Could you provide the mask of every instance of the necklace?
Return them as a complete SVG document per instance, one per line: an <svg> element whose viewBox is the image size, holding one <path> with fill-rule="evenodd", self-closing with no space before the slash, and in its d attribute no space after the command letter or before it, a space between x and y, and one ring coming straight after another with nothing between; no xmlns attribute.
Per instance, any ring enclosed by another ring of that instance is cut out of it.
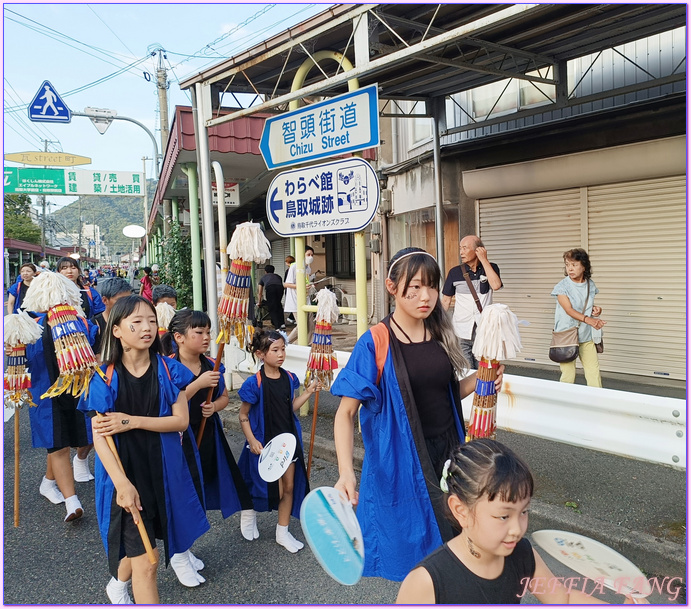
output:
<svg viewBox="0 0 691 609"><path fill-rule="evenodd" d="M404 336L409 342L410 344L414 344L414 342L407 333L403 329L395 319L393 315L391 315L390 319L401 332ZM423 340L419 342L425 342L427 333L426 327L423 325Z"/></svg>

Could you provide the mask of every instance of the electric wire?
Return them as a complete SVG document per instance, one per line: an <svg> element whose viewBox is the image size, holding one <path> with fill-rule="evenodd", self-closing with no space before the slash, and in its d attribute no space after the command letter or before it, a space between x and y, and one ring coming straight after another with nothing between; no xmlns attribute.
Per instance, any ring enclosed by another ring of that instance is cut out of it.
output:
<svg viewBox="0 0 691 609"><path fill-rule="evenodd" d="M96 12L90 4L85 5L91 10L94 14L106 27L118 40L126 49L132 56L136 55L126 44L108 24Z"/></svg>
<svg viewBox="0 0 691 609"><path fill-rule="evenodd" d="M28 106L11 84L7 77L3 77L4 81L11 91L5 89L5 94L13 103ZM48 134L48 138L42 138L59 142L59 138L52 133L44 124L31 122L30 123L31 128L37 128L45 134ZM28 117L24 116L24 121L28 120ZM14 115L9 115L14 118Z"/></svg>

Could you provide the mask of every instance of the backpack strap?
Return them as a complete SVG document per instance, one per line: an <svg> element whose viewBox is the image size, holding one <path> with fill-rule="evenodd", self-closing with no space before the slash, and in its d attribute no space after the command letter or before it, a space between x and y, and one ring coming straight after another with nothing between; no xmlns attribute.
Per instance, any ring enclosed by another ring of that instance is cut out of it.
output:
<svg viewBox="0 0 691 609"><path fill-rule="evenodd" d="M114 369L114 364L112 363L107 366L106 373L106 378L105 376L106 383L109 387L111 385Z"/></svg>
<svg viewBox="0 0 691 609"><path fill-rule="evenodd" d="M380 382L384 367L388 354L390 336L389 335L389 330L384 323L380 322L369 329L374 342L375 352L375 361L377 368L377 385Z"/></svg>
<svg viewBox="0 0 691 609"><path fill-rule="evenodd" d="M169 380L173 380L171 378L171 375L167 364L164 357L160 357L161 361L162 362L167 374Z"/></svg>
<svg viewBox="0 0 691 609"><path fill-rule="evenodd" d="M260 371L257 371L257 373L255 375L257 382L258 389L259 388L261 388L261 375Z"/></svg>

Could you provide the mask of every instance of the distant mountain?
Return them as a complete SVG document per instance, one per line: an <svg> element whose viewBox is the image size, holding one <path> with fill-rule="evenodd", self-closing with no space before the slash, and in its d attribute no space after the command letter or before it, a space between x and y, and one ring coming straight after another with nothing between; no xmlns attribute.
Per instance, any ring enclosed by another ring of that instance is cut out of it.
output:
<svg viewBox="0 0 691 609"><path fill-rule="evenodd" d="M82 196L74 202L53 213L50 218L55 221L54 225L61 231L78 233L80 205L83 224L96 224L100 227L102 236L105 244L114 255L116 251L129 252L132 242L122 234L122 229L126 226L132 224L143 225L144 219L143 197L96 195L92 196ZM156 180L147 180L149 208L150 209L156 189Z"/></svg>

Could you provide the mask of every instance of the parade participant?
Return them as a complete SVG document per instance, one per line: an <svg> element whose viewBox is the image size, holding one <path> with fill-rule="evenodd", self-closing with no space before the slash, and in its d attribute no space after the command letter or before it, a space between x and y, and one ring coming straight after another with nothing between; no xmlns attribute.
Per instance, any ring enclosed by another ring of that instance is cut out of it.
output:
<svg viewBox="0 0 691 609"><path fill-rule="evenodd" d="M46 473L38 491L54 504L65 502L67 522L80 518L83 514L83 508L77 496L74 483L77 476L70 465L70 448L87 447L91 441L89 428L84 415L76 410L78 398L72 395L72 391L67 391L51 396L45 394L55 386L61 375L54 335L48 317L49 308L65 303L78 306L81 296L77 286L61 274L43 273L33 280L25 298L25 305L42 329L42 338L26 347L27 367L31 375L33 398L38 407L29 409L33 448L47 448L47 462ZM86 320L81 319L73 324L84 334L86 342L87 329Z"/></svg>
<svg viewBox="0 0 691 609"><path fill-rule="evenodd" d="M555 312L555 331L564 331L578 324L578 356L582 363L587 386L602 387L601 377L597 352L594 340L596 332L601 330L607 322L599 319L602 309L598 306L594 306L594 298L600 292L591 277L592 269L587 252L579 247L563 253L566 277L555 286L551 293L557 300ZM576 360L559 364L561 371L560 382L574 383L576 374ZM600 339L602 334L598 332Z"/></svg>
<svg viewBox="0 0 691 609"><path fill-rule="evenodd" d="M528 511L533 493L533 477L524 461L502 443L488 439L479 439L457 447L444 465L440 486L444 492L446 515L459 534L425 558L403 581L396 602L400 604L519 604L526 591L531 591L541 602L551 604L600 604L604 602L579 590L564 587L562 578L556 578L525 536L528 525ZM627 597L626 603L633 603L632 599Z"/></svg>
<svg viewBox="0 0 691 609"><path fill-rule="evenodd" d="M133 295L118 299L110 313L103 344L104 372L107 380L95 376L91 381L88 394L79 402L79 409L94 416L91 420L97 457L95 499L98 521L112 577L106 589L111 602L122 605L130 602L126 584L131 577L136 604L157 604L159 600L157 581L158 552L155 548L157 537L164 540L166 563L173 554L184 552L210 528L194 484L200 473L191 470L183 452L179 434L188 429L189 415L184 389L192 378L192 373L180 363L162 356L155 310L150 302L139 296ZM136 524L141 517L157 562L151 564ZM122 468L107 444L106 436L114 436Z"/></svg>
<svg viewBox="0 0 691 609"><path fill-rule="evenodd" d="M153 285L152 274L152 268L147 265L144 269L144 276L140 280L140 287L139 294L151 302L152 300L152 289Z"/></svg>
<svg viewBox="0 0 691 609"><path fill-rule="evenodd" d="M152 292L152 301L155 306L162 302L165 302L177 310L177 291L171 286L164 284L154 285Z"/></svg>
<svg viewBox="0 0 691 609"><path fill-rule="evenodd" d="M228 444L218 412L227 406L229 399L223 375L225 370L222 364L216 373L213 360L205 356L211 341L211 324L209 316L203 312L185 309L175 313L168 327L168 335L162 340L164 351L172 353L170 346L165 348L172 338L178 346L173 357L187 367L195 376L186 389L186 397L189 404L190 432L186 433L183 440L188 458L194 454L199 428L203 418L207 420L198 450L202 469L206 510L220 510L224 519L241 510L251 510L253 506L249 492ZM198 572L205 564L189 551L171 556L171 563L181 583L190 588L206 581ZM211 401L207 402L209 388L214 388Z"/></svg>
<svg viewBox="0 0 691 609"><path fill-rule="evenodd" d="M241 514L241 533L247 540L259 538L255 511L270 511L278 508L278 523L276 529L276 542L294 554L305 546L288 531L291 515L299 519L301 503L309 491L304 459L301 427L295 412L305 403L318 387L318 383L314 380L300 396L294 394L301 384L294 374L281 368L285 359L286 345L284 335L274 330L268 331L255 331L250 350L264 363L259 372L245 380L238 393L242 401L239 414L240 425L247 440L238 463L253 500L254 510L243 510ZM267 483L259 475L258 468L259 456L264 446L278 434L291 432L297 439L296 461L291 464L278 482Z"/></svg>
<svg viewBox="0 0 691 609"><path fill-rule="evenodd" d="M120 298L132 294L132 289L130 284L126 281L120 278L109 278L103 281L101 287L101 297L106 307L104 311L94 316L93 320L98 326L98 332L93 347L95 353L100 357L101 345L102 339L104 335L109 314L116 301Z"/></svg>
<svg viewBox="0 0 691 609"><path fill-rule="evenodd" d="M81 268L77 260L68 256L60 259L57 264L57 272L65 276L77 285L81 291L82 308L85 313L87 319L92 321L96 315L105 311L106 306L98 292L90 286L85 286L81 276ZM80 482L88 482L95 479L89 468L88 456L93 446L90 442L88 445L79 447L73 461L75 481ZM96 345L98 328L95 324L90 327L89 339L92 345Z"/></svg>
<svg viewBox="0 0 691 609"><path fill-rule="evenodd" d="M443 515L438 481L443 464L453 447L465 439L460 399L475 391L476 374L461 379L467 367L449 319L439 303L440 270L433 256L419 248L406 248L394 255L389 266L386 288L395 299L395 311L359 339L348 362L333 384L331 394L342 397L334 422L334 436L340 476L335 486L355 505L358 501L353 463L354 420L361 402L360 421L365 452L357 517L362 528L366 550L363 574L401 581L415 564L454 534ZM498 371L496 389L500 390L503 377L503 365Z"/></svg>
<svg viewBox="0 0 691 609"><path fill-rule="evenodd" d="M453 323L454 329L461 342L461 348L464 356L472 368L477 369L478 363L472 351L475 337L482 309L492 303L493 291L502 288L499 267L494 263L489 263L487 251L479 237L469 234L460 241L461 265L455 266L449 271L442 290L442 307L448 311L452 297L455 296Z"/></svg>
<svg viewBox="0 0 691 609"><path fill-rule="evenodd" d="M31 263L25 263L20 266L19 272L20 276L16 283L11 286L8 290L8 297L6 305L8 315L13 314L18 312L25 295L32 281L38 272L36 266Z"/></svg>

